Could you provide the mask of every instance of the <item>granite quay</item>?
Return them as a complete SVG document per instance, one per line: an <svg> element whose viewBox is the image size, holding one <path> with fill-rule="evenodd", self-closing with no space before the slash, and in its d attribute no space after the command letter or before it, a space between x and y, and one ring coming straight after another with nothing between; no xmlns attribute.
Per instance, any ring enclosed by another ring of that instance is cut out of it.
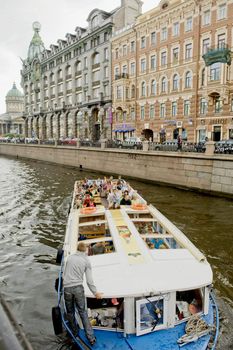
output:
<svg viewBox="0 0 233 350"><path fill-rule="evenodd" d="M101 147L80 147L79 143L77 147L61 146L57 145L11 144L0 143L0 154L4 155L34 159L44 161L86 169L94 171L112 174L112 173L143 180L185 188L221 195L233 197L233 157L230 155L222 155L214 154L214 143L210 142L207 145L206 154L197 153L152 151L146 149L147 144L143 143L143 150L115 149L105 148L105 142L102 142Z"/></svg>

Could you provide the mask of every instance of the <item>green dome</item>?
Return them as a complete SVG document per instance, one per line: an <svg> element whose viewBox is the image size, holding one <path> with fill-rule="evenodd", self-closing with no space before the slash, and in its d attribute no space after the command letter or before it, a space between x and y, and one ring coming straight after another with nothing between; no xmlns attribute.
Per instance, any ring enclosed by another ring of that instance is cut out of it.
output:
<svg viewBox="0 0 233 350"><path fill-rule="evenodd" d="M13 86L11 90L9 90L6 96L6 98L17 97L23 97L23 96L22 92L18 90L15 83L13 83Z"/></svg>

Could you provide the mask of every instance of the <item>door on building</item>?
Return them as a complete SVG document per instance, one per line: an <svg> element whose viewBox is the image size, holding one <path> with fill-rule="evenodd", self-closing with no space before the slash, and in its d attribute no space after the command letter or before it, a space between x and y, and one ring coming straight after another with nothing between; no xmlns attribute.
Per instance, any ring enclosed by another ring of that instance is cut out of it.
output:
<svg viewBox="0 0 233 350"><path fill-rule="evenodd" d="M217 142L221 140L221 126L214 126L213 135L213 141L216 141Z"/></svg>
<svg viewBox="0 0 233 350"><path fill-rule="evenodd" d="M142 136L147 140L153 141L153 131L150 129L144 129L142 132Z"/></svg>

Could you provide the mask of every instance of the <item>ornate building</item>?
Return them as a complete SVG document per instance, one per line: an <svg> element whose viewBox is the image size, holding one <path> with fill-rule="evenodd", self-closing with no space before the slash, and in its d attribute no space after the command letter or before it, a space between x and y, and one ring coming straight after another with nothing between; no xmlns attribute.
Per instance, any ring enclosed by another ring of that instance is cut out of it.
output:
<svg viewBox="0 0 233 350"><path fill-rule="evenodd" d="M57 44L50 45L50 50L45 49L39 33L41 25L37 22L33 23L34 35L28 51L28 57L24 61L21 73L22 77L22 84L25 94L25 131L27 136L36 136L41 139L69 137L86 137L96 140L111 136L111 115L112 111L111 88L111 54L110 39L114 31L132 23L141 12L141 0L121 0L121 6L109 13L95 8L87 18L88 25L86 28L76 27L75 34L66 34L65 40L58 39Z"/></svg>
<svg viewBox="0 0 233 350"><path fill-rule="evenodd" d="M133 25L120 32L116 32L112 39L112 75L113 97L113 129L115 137L121 138L133 135L140 136L156 141L171 140L176 138L180 134L189 141L203 141L207 137L215 141L233 138L233 71L232 67L233 35L233 0L161 0L158 6L138 17Z"/></svg>
<svg viewBox="0 0 233 350"><path fill-rule="evenodd" d="M19 135L23 134L24 130L24 121L22 117L23 113L24 105L24 99L23 95L17 88L15 83L14 82L12 89L7 93L6 98L6 113L0 115L0 135L11 134Z"/></svg>

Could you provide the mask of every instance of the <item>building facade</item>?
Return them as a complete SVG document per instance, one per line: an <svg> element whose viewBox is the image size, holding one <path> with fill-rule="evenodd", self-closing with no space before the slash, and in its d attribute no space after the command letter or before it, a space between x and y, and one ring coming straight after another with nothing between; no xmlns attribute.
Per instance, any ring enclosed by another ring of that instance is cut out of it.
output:
<svg viewBox="0 0 233 350"><path fill-rule="evenodd" d="M21 73L22 77L22 84L25 94L25 128L26 136L34 136L42 139L57 138L90 138L94 141L111 136L112 110L111 87L111 54L110 39L114 31L132 23L141 12L141 0L121 0L121 6L109 13L95 8L87 18L88 26L85 28L77 27L74 34L67 34L65 40L58 40L56 45L51 45L49 50L45 49L39 33L41 25L36 21L33 26L34 35L29 47L28 56L24 61Z"/></svg>
<svg viewBox="0 0 233 350"><path fill-rule="evenodd" d="M15 83L13 83L13 85L12 89L8 91L5 101L6 101L6 111L5 113L0 115L0 136L3 136L7 134L22 135L24 132L24 119L22 118L23 114L24 106L24 97L21 91L18 90Z"/></svg>
<svg viewBox="0 0 233 350"><path fill-rule="evenodd" d="M232 67L233 35L233 0L162 0L157 7L139 16L132 26L116 33L112 38L112 75L113 97L113 130L115 138L124 138L133 135L156 141L172 140L177 138L178 134L182 135L183 139L191 142L202 141L207 138L216 141L223 139L233 138L233 71Z"/></svg>

